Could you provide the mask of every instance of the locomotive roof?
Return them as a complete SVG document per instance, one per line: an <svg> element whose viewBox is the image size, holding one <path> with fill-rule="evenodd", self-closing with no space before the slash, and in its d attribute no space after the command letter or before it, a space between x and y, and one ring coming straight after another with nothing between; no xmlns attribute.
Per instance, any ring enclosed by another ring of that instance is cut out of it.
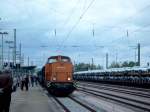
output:
<svg viewBox="0 0 150 112"><path fill-rule="evenodd" d="M67 56L58 55L56 56L51 56L47 59L52 59L58 57L68 58L71 59Z"/></svg>

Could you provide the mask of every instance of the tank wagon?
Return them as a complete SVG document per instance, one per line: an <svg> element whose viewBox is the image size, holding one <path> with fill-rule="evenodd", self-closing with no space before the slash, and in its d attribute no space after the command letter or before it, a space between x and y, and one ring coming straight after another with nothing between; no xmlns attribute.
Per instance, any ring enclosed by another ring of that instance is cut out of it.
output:
<svg viewBox="0 0 150 112"><path fill-rule="evenodd" d="M75 89L75 85L73 79L73 65L70 58L66 56L62 56L60 55L58 56L53 56L48 58L47 62L40 72L38 73L39 81L42 85L46 87L49 92L55 95L66 95L66 96L72 93Z"/></svg>
<svg viewBox="0 0 150 112"><path fill-rule="evenodd" d="M103 70L92 70L79 72L75 72L74 74L74 78L75 80L86 81L98 82L105 83L115 84L129 86L135 86L139 87L150 88L150 68L148 67L135 67L129 68L131 67L127 67L123 68L115 68Z"/></svg>

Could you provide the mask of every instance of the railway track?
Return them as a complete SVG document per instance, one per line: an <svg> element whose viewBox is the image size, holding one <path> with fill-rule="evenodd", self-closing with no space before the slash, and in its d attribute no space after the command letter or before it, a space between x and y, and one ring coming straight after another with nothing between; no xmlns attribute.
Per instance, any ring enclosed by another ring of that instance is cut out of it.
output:
<svg viewBox="0 0 150 112"><path fill-rule="evenodd" d="M65 97L61 97L51 96L51 95L47 93L48 98L49 97L52 97L56 102L57 103L60 105L65 112L78 112L80 110L82 111L83 109L83 112L85 111L88 112L96 112L96 110L95 110L91 107L87 105L78 99L76 99L76 98L71 96ZM75 109L79 109L78 111Z"/></svg>
<svg viewBox="0 0 150 112"><path fill-rule="evenodd" d="M99 98L103 98L111 100L119 103L124 104L127 106L129 106L133 108L133 107L137 109L139 109L144 112L144 111L149 112L150 112L150 103L145 102L133 99L127 98L128 97L123 97L116 95L108 93L98 91L89 89L87 88L83 88L79 87L78 90L87 94L90 94L95 96Z"/></svg>
<svg viewBox="0 0 150 112"><path fill-rule="evenodd" d="M95 82L82 82L84 81L78 83L85 84L92 84L100 86L104 86L116 88L126 89L127 91L127 89L133 91L134 90L135 91L142 92L146 92L150 93L150 89L141 88L135 87L124 86L118 85L107 84Z"/></svg>
<svg viewBox="0 0 150 112"><path fill-rule="evenodd" d="M105 90L114 91L115 92L122 93L126 94L133 95L146 98L150 98L150 94L138 92L136 91L131 90L133 91L127 89L117 88L110 87L106 86L102 86L93 84L89 84L85 83L87 84L83 83L85 84L82 83L78 85L84 86L93 87L93 88L97 88Z"/></svg>
<svg viewBox="0 0 150 112"><path fill-rule="evenodd" d="M57 99L59 98L53 97L56 102L62 107L65 112L72 112L59 100Z"/></svg>
<svg viewBox="0 0 150 112"><path fill-rule="evenodd" d="M91 112L95 112L97 111L92 108L86 105L77 99L74 98L70 96L68 97L77 103L81 105Z"/></svg>

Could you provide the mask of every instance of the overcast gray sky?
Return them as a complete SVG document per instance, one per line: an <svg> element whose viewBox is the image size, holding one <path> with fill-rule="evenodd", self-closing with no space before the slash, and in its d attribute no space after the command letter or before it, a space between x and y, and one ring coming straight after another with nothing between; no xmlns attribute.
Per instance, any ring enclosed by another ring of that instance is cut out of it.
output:
<svg viewBox="0 0 150 112"><path fill-rule="evenodd" d="M116 60L116 54L118 58L117 62L130 61L135 61L135 49L129 46L136 46L138 42L141 43L141 56L142 66L145 66L148 61L150 61L150 49L149 51L150 43L150 4L150 0L1 0L0 5L0 16L3 20L0 20L0 29L10 32L7 37L11 38L13 37L13 33L12 29L17 28L17 43L21 42L23 47L22 51L25 56L25 64L27 61L27 56L29 56L31 61L32 61L39 66L42 66L46 61L47 57L60 54L69 56L76 62L86 62L91 63L91 58L94 58L94 62L101 65L105 66L105 53L108 52L109 56L110 63ZM128 36L126 35L128 30ZM93 29L94 31L94 37L93 34Z"/></svg>

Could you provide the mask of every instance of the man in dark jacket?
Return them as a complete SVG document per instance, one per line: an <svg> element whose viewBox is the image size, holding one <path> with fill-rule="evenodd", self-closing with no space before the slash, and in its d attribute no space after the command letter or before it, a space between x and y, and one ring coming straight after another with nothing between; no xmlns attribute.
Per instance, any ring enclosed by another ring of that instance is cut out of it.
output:
<svg viewBox="0 0 150 112"><path fill-rule="evenodd" d="M28 75L26 75L25 79L25 83L26 91L28 91L29 79Z"/></svg>
<svg viewBox="0 0 150 112"><path fill-rule="evenodd" d="M9 109L11 100L11 96L12 90L13 80L11 76L11 73L9 71L5 71L5 72L0 73L0 112L9 112Z"/></svg>

